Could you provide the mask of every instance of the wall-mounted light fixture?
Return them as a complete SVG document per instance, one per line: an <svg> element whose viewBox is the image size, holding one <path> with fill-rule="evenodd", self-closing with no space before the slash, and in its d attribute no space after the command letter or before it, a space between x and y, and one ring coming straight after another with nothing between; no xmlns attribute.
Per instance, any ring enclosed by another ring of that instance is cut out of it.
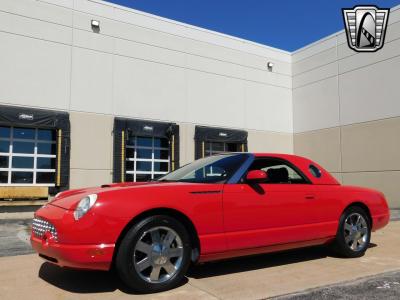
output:
<svg viewBox="0 0 400 300"><path fill-rule="evenodd" d="M91 27L93 31L97 31L97 33L100 29L100 21L96 20L91 20Z"/></svg>
<svg viewBox="0 0 400 300"><path fill-rule="evenodd" d="M272 71L273 67L274 67L274 63L272 62L268 62L267 65L268 70L271 71Z"/></svg>

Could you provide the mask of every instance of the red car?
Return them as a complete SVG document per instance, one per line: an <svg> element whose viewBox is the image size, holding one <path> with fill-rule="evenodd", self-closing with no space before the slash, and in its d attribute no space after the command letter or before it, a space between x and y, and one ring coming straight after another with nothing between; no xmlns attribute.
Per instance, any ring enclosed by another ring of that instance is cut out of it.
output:
<svg viewBox="0 0 400 300"><path fill-rule="evenodd" d="M153 182L112 184L94 188L66 191L56 196L54 200L37 211L33 221L31 240L33 248L45 259L60 266L84 269L108 270L114 266L122 279L129 287L142 292L154 292L169 289L179 284L191 263L201 262L316 245L331 244L343 257L358 257L364 254L370 242L371 232L385 226L389 220L389 211L384 195L378 191L357 187L343 186L318 164L308 159L294 155L235 153L203 158L185 166Z"/></svg>

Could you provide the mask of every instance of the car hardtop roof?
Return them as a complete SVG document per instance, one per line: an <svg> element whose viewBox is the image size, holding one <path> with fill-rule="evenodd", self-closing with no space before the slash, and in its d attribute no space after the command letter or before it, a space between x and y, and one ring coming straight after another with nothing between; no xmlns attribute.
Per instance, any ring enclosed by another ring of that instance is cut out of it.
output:
<svg viewBox="0 0 400 300"><path fill-rule="evenodd" d="M225 153L221 153L213 155L214 156L222 156L236 154L250 154L255 156L256 157L263 157L280 158L291 161L301 160L304 161L311 161L311 160L305 157L299 156L294 154L280 153L257 152L227 152Z"/></svg>
<svg viewBox="0 0 400 300"><path fill-rule="evenodd" d="M307 158L293 154L275 153L264 153L259 152L255 153L251 153L256 157L273 157L287 159L293 160L291 159L297 159L308 160Z"/></svg>

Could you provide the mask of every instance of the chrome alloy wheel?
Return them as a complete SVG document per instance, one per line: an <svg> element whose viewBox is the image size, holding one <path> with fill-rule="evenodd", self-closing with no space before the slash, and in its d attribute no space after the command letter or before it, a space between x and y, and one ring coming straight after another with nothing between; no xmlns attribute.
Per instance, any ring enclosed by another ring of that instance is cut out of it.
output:
<svg viewBox="0 0 400 300"><path fill-rule="evenodd" d="M182 240L176 232L170 228L161 226L152 228L144 232L137 242L134 249L133 260L135 269L141 278L150 283L161 283L166 281L173 277L178 272L182 265L183 253L184 253Z"/></svg>
<svg viewBox="0 0 400 300"><path fill-rule="evenodd" d="M365 219L361 214L357 213L351 213L346 219L344 223L344 232L345 242L350 249L354 251L358 251L364 248L367 242L369 237L368 238L369 233L367 221Z"/></svg>

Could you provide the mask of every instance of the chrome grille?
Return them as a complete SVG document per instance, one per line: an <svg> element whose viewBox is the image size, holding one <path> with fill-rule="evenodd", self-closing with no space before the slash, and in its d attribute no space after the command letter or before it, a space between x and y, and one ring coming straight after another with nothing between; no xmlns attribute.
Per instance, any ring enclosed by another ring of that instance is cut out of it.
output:
<svg viewBox="0 0 400 300"><path fill-rule="evenodd" d="M46 232L50 232L56 241L58 238L58 237L56 229L54 225L49 222L39 218L34 218L32 224L32 230L35 236L41 239Z"/></svg>

